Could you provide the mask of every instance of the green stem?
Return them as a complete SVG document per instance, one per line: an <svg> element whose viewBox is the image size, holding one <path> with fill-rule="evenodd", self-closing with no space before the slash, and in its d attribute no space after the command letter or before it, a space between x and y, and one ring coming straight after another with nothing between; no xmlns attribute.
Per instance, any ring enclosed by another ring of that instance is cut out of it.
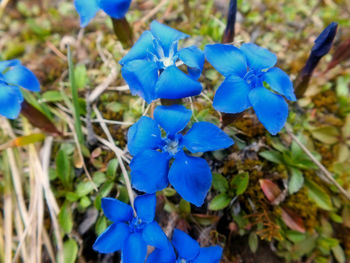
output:
<svg viewBox="0 0 350 263"><path fill-rule="evenodd" d="M70 46L68 46L68 56L69 76L70 84L72 96L74 115L75 120L74 124L78 140L80 145L84 145L84 138L83 134L82 129L80 109L78 98L79 98L78 93L77 85L76 85L74 73L74 68Z"/></svg>

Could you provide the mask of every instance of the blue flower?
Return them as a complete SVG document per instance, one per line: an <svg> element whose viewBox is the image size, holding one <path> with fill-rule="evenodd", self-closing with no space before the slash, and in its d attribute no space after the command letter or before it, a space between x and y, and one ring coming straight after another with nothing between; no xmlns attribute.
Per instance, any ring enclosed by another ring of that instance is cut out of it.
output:
<svg viewBox="0 0 350 263"><path fill-rule="evenodd" d="M124 18L128 10L132 0L74 0L75 7L80 17L80 21L81 27L85 27L95 16L97 12L101 9L111 17L117 19Z"/></svg>
<svg viewBox="0 0 350 263"><path fill-rule="evenodd" d="M252 43L242 44L240 49L230 45L216 44L206 46L205 53L207 60L226 78L216 92L213 103L214 108L222 112L229 113L238 113L252 107L260 121L271 134L275 135L283 128L288 116L288 106L282 96L292 101L296 100L293 89L293 85L288 75L283 71L275 66L277 59L276 55L267 50ZM265 87L264 83L268 84L269 88Z"/></svg>
<svg viewBox="0 0 350 263"><path fill-rule="evenodd" d="M20 89L21 87L36 92L40 90L40 84L38 80L34 74L30 70L23 66L19 60L10 60L6 61L0 61L0 114L10 119L14 119L18 117L21 109L21 104L23 101L23 97Z"/></svg>
<svg viewBox="0 0 350 263"><path fill-rule="evenodd" d="M134 157L130 163L132 184L137 190L149 193L154 193L167 187L170 182L178 193L186 200L198 206L202 205L205 197L211 185L212 176L207 162L203 158L189 156L185 154L183 148L185 147L192 153L212 151L228 147L233 144L233 140L216 126L208 122L195 122L186 135L179 134L190 120L192 112L181 105L174 105L170 106L158 106L154 112L154 120L148 117L144 116L128 130L128 147L129 151ZM166 135L162 137L160 127L164 129ZM170 170L169 167L171 158L173 160Z"/></svg>
<svg viewBox="0 0 350 263"><path fill-rule="evenodd" d="M177 252L177 259L172 247L168 246L163 249L155 249L150 255L146 263L180 263L184 262L189 263L219 263L222 256L223 249L219 246L214 246L201 248L199 244L193 239L184 232L180 230L175 229L173 233L172 243L175 248Z"/></svg>
<svg viewBox="0 0 350 263"><path fill-rule="evenodd" d="M168 239L156 221L154 221L156 202L156 196L152 194L139 196L135 199L134 204L137 216L133 216L133 210L130 206L114 198L102 198L102 208L107 218L113 222L97 239L93 245L93 249L101 253L112 253L121 249L122 261L124 263L144 263L147 253L147 245L150 245L160 249L165 249L168 245Z"/></svg>
<svg viewBox="0 0 350 263"><path fill-rule="evenodd" d="M130 87L132 94L141 96L149 103L158 98L171 99L177 99L200 94L202 89L201 84L197 81L203 68L204 62L204 55L201 50L194 46L187 47L178 51L177 45L179 40L189 37L185 34L160 23L154 20L151 24L151 30L143 33L129 52L120 62L122 66L122 75ZM176 66L181 62L187 66L188 75L186 74Z"/></svg>

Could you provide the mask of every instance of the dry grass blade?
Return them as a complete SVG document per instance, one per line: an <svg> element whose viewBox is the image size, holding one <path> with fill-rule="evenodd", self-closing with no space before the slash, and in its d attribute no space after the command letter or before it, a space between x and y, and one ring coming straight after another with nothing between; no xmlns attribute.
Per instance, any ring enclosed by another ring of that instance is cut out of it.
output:
<svg viewBox="0 0 350 263"><path fill-rule="evenodd" d="M103 143L113 151L116 155L120 164L120 165L125 182L131 205L134 210L133 202L134 204L134 196L129 177L126 168L122 159L121 153L122 151L116 146L115 145L113 138L110 133L107 126L103 120L101 113L100 113L95 105L93 107L95 113L98 120L101 120L100 125L106 135L108 139L108 141L103 140L102 143Z"/></svg>

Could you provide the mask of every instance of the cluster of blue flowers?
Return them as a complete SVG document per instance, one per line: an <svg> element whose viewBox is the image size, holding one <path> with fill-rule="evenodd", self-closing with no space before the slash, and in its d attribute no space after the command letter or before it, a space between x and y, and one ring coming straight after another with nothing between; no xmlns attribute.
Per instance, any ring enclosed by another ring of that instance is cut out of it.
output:
<svg viewBox="0 0 350 263"><path fill-rule="evenodd" d="M210 263L219 262L222 254L222 248L218 246L200 248L199 244L185 233L175 228L171 243L155 220L156 198L155 194L145 194L136 198L134 202L135 210L134 214L132 207L116 199L110 198L102 198L102 208L107 218L113 222L97 239L93 246L93 248L101 253L112 253L121 250L122 263L132 263L145 262L147 255L147 245L152 246L156 249L147 257L147 263L173 263L177 262Z"/></svg>
<svg viewBox="0 0 350 263"><path fill-rule="evenodd" d="M222 250L219 246L200 248L198 243L182 231L175 229L171 243L154 220L155 193L171 185L183 199L197 206L202 206L211 185L212 177L209 165L203 158L188 155L227 148L234 143L232 139L216 126L208 122L195 122L187 132L183 132L191 119L192 111L181 105L157 106L154 111L154 119L146 116L141 117L128 131L128 149L133 158L130 164L132 187L147 194L137 197L134 203L136 214L133 218L131 206L125 209L118 200L104 199L102 205L107 217L114 222L96 241L94 248L101 252L113 252L121 249L123 262L144 262L146 255L146 244L156 248L147 258L147 262L201 262L216 263L220 261ZM198 80L202 71L205 58L226 78L215 94L213 105L215 109L227 113L238 113L253 107L259 119L271 134L275 134L281 130L285 123L288 115L288 106L284 99L295 100L292 83L287 74L275 66L277 59L273 53L252 43L244 44L239 48L221 44L207 45L204 53L196 47L192 46L178 50L178 41L189 36L153 20L150 31L145 31L129 52L120 62L122 66L122 75L128 84L132 93L141 97L149 103L157 99L179 99L200 94L202 87ZM145 209L149 214L152 207L152 216L146 219L143 214ZM149 199L153 195L153 203L142 202L138 200ZM129 227L125 224L121 227L121 220L128 221ZM180 64L186 66L186 72L179 68ZM120 215L116 216L110 215L120 211ZM137 252L131 253L132 248Z"/></svg>
<svg viewBox="0 0 350 263"><path fill-rule="evenodd" d="M228 148L234 143L232 139L216 126L208 122L195 122L187 132L183 132L191 119L193 112L181 105L157 106L154 111L154 119L144 116L128 130L128 149L133 158L130 164L132 187L146 194L137 197L132 207L116 199L110 198L102 198L102 208L107 218L113 222L97 239L93 248L102 253L121 251L123 263L149 262L166 263L182 262L205 263L216 263L220 261L222 248L218 246L200 248L198 243L181 230L175 229L170 242L155 219L156 199L155 193L167 187L171 184L181 197L196 206L202 205L211 186L212 176L208 163L202 158L190 155ZM157 99L179 99L200 94L202 90L199 80L206 58L225 78L215 94L213 105L216 110L226 113L238 113L252 107L261 122L272 135L276 134L284 127L288 114L288 106L285 99L296 101L293 86L287 74L275 66L278 57L266 49L251 43L243 44L240 48L222 44L206 45L204 53L195 46L178 49L178 42L190 36L153 20L150 30L143 33L137 42L120 62L122 66L122 75L128 84L132 93L141 97L149 103ZM0 114L8 118L17 118L23 98L20 87L33 91L39 91L39 83L35 75L17 60L0 62ZM95 15L100 8L113 18L123 18L132 1L120 0L75 0L74 2L81 19L81 26L86 26ZM156 248L147 258L147 245Z"/></svg>

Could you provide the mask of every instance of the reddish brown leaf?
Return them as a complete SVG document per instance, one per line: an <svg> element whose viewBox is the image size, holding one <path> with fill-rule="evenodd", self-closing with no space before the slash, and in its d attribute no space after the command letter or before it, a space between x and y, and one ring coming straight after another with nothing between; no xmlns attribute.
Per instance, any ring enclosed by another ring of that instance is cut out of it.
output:
<svg viewBox="0 0 350 263"><path fill-rule="evenodd" d="M326 71L328 71L333 68L340 63L350 58L350 38L348 38L340 43L333 55L332 59L327 68Z"/></svg>
<svg viewBox="0 0 350 263"><path fill-rule="evenodd" d="M305 233L305 230L304 223L301 217L300 217L294 212L287 208L282 208L282 219L283 221L290 229L301 232L301 233Z"/></svg>
<svg viewBox="0 0 350 263"><path fill-rule="evenodd" d="M260 179L259 182L262 189L267 199L272 203L280 196L282 192L278 186L270 180L268 179Z"/></svg>
<svg viewBox="0 0 350 263"><path fill-rule="evenodd" d="M28 103L28 102L24 101L22 104L21 114L26 117L31 124L36 127L41 129L42 130L55 136L63 136L63 135L55 126L44 114Z"/></svg>

